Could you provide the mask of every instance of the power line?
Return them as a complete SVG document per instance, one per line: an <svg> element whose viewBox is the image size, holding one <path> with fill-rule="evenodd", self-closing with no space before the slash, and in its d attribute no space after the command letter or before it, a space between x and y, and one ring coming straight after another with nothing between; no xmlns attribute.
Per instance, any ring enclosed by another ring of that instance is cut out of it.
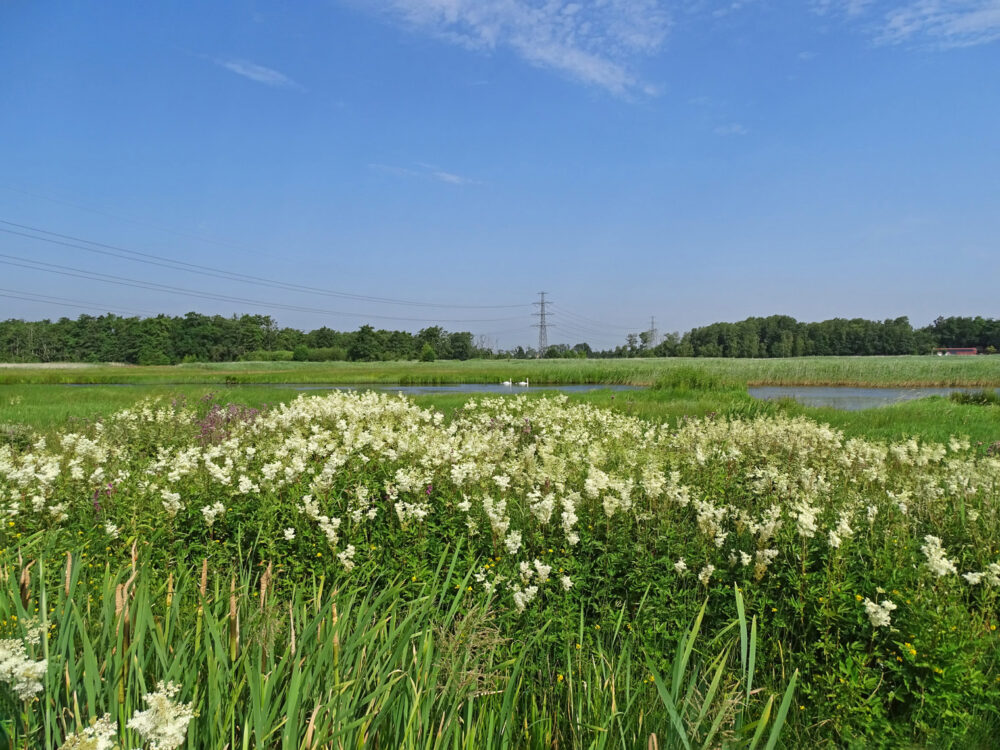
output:
<svg viewBox="0 0 1000 750"><path fill-rule="evenodd" d="M612 330L616 332L629 331L634 329L630 326L623 326L595 320L578 314L562 307L556 308L560 314L570 317L584 325L605 329Z"/></svg>
<svg viewBox="0 0 1000 750"><path fill-rule="evenodd" d="M39 302L77 308L100 310L107 312L125 313L130 315L149 314L154 314L147 311L124 310L119 308L111 308L78 300L66 299L16 290L0 289L0 297L22 300L32 302Z"/></svg>
<svg viewBox="0 0 1000 750"><path fill-rule="evenodd" d="M256 249L229 241L181 231L158 225L154 223L116 214L65 200L56 198L9 185L0 186L6 190L53 203L68 206L83 211L134 224L140 226L145 226L154 230L206 243L243 251L252 251Z"/></svg>
<svg viewBox="0 0 1000 750"><path fill-rule="evenodd" d="M543 356L548 347L547 330L548 325L547 320L547 312L546 305L548 304L545 297L546 291L539 292L540 297L540 301L532 304L539 307L539 312L533 314L538 317L539 322L533 326L539 328L538 339L538 348L536 356L541 357Z"/></svg>
<svg viewBox="0 0 1000 750"><path fill-rule="evenodd" d="M173 259L167 257L100 242L0 219L0 224L28 231L22 232L0 227L0 232L85 251L171 269L261 286L365 302L403 306L460 309L511 309L528 307L524 304L492 305L464 305L449 303L433 303L350 293L273 280Z"/></svg>
<svg viewBox="0 0 1000 750"><path fill-rule="evenodd" d="M461 323L486 322L497 322L523 319L521 316L480 319L432 319L357 313L278 303L219 294L212 294L190 289L95 272L88 271L59 264L53 264L0 253L1 263L8 265L62 275L124 286L171 293L217 301L232 302L270 308L327 315L428 323L455 322Z"/></svg>

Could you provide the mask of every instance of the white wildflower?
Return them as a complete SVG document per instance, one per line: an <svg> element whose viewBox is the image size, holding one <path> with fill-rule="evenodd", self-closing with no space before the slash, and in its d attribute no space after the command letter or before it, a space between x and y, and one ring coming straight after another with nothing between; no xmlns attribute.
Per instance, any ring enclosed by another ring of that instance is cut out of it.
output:
<svg viewBox="0 0 1000 750"><path fill-rule="evenodd" d="M685 574L688 569L688 567L684 559L680 558L675 562L673 566L676 572L681 575Z"/></svg>
<svg viewBox="0 0 1000 750"><path fill-rule="evenodd" d="M515 587L513 595L514 602L518 612L523 612L528 604L534 599L538 592L538 586L529 586L522 590L518 587Z"/></svg>
<svg viewBox="0 0 1000 750"><path fill-rule="evenodd" d="M540 583L545 583L548 579L549 575L551 572L551 566L547 565L536 559L533 562L538 579Z"/></svg>
<svg viewBox="0 0 1000 750"><path fill-rule="evenodd" d="M898 607L891 600L887 599L877 603L865 597L864 604L866 613L871 623L875 627L889 627L891 623L890 613Z"/></svg>
<svg viewBox="0 0 1000 750"><path fill-rule="evenodd" d="M180 500L180 494L166 490L162 490L161 494L163 507L171 518L175 517L182 507Z"/></svg>
<svg viewBox="0 0 1000 750"><path fill-rule="evenodd" d="M817 527L816 517L819 509L805 502L801 502L797 507L796 523L799 535L805 538L812 538L815 534Z"/></svg>
<svg viewBox="0 0 1000 750"><path fill-rule="evenodd" d="M113 539L117 539L120 534L120 530L113 522L107 521L104 526L105 532L109 536Z"/></svg>
<svg viewBox="0 0 1000 750"><path fill-rule="evenodd" d="M0 640L0 681L8 683L20 699L27 700L43 690L42 680L47 672L47 660L34 661L28 657L23 641L15 639Z"/></svg>
<svg viewBox="0 0 1000 750"><path fill-rule="evenodd" d="M259 486L252 481L247 475L240 475L238 482L238 491L242 494L246 494L259 492Z"/></svg>
<svg viewBox="0 0 1000 750"><path fill-rule="evenodd" d="M560 579L560 583L563 589L567 591L573 586L573 582L569 576L563 575Z"/></svg>
<svg viewBox="0 0 1000 750"><path fill-rule="evenodd" d="M1000 564L996 563L991 563L988 567L984 574L986 576L987 582L990 586L996 587L1000 587Z"/></svg>
<svg viewBox="0 0 1000 750"><path fill-rule="evenodd" d="M953 574L957 574L957 570L953 562L948 559L942 546L940 538L928 534L925 538L925 544L921 546L921 550L927 558L927 565L936 576L941 577L949 573Z"/></svg>
<svg viewBox="0 0 1000 750"><path fill-rule="evenodd" d="M209 528L213 526L217 518L225 513L225 507L222 503L218 501L209 506L204 506L201 511Z"/></svg>
<svg viewBox="0 0 1000 750"><path fill-rule="evenodd" d="M520 548L522 543L522 536L520 531L511 531L507 536L504 542L505 546L510 554L516 554Z"/></svg>
<svg viewBox="0 0 1000 750"><path fill-rule="evenodd" d="M291 527L284 528L283 535L285 540L290 541L294 540L296 535L295 529Z"/></svg>
<svg viewBox="0 0 1000 750"><path fill-rule="evenodd" d="M144 738L152 750L173 750L184 743L188 724L195 715L191 703L178 703L173 700L179 692L181 686L171 682L159 681L155 691L143 696L148 709L136 712L127 724L128 728L133 729Z"/></svg>
<svg viewBox="0 0 1000 750"><path fill-rule="evenodd" d="M68 737L64 743L60 746L59 750L112 750L116 745L115 741L118 733L118 724L110 718L110 714L106 713L101 719Z"/></svg>
<svg viewBox="0 0 1000 750"><path fill-rule="evenodd" d="M342 552L338 553L337 557L346 570L351 570L355 566L354 559L356 548L352 545L348 545Z"/></svg>
<svg viewBox="0 0 1000 750"><path fill-rule="evenodd" d="M698 580L702 585L707 586L715 570L715 566L711 564L707 564L698 574Z"/></svg>

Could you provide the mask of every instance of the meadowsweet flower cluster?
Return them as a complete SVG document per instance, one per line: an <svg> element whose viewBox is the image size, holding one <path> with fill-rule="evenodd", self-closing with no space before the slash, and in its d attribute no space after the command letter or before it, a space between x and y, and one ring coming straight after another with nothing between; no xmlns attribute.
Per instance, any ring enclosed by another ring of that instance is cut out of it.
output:
<svg viewBox="0 0 1000 750"><path fill-rule="evenodd" d="M853 438L804 418L689 419L677 426L657 425L589 405L569 405L567 398L487 398L467 403L450 421L403 398L371 392L339 392L327 396L302 398L264 411L220 410L207 433L195 412L182 406L144 403L106 419L88 433L68 433L22 450L0 445L0 515L8 523L0 534L29 533L75 522L104 529L109 544L135 535L137 524L217 540L248 526L315 560L349 570L370 560L374 535L413 540L438 532L460 540L496 565L474 571L475 586L520 609L553 596L572 596L587 584L575 566L585 539L615 549L629 545L656 555L679 585L713 587L805 568L815 559L872 559L888 540L923 539L923 546L899 547L894 566L918 567L924 575L966 587L1000 584L1000 561L982 540L1000 537L1000 456L972 455L962 439L943 446L912 440L890 445ZM972 506L962 529L942 531L941 520ZM556 559L563 569L557 576L544 571Z"/></svg>
<svg viewBox="0 0 1000 750"><path fill-rule="evenodd" d="M28 700L43 690L42 682L47 670L47 660L34 660L28 655L24 641L17 639L0 640L0 681L7 683L15 694L22 700Z"/></svg>
<svg viewBox="0 0 1000 750"><path fill-rule="evenodd" d="M137 732L149 745L152 750L172 750L178 747L184 742L188 724L195 715L191 703L179 703L175 699L181 688L176 683L162 681L157 684L155 691L144 696L144 701L149 708L142 711L138 711L129 719L127 726Z"/></svg>
<svg viewBox="0 0 1000 750"><path fill-rule="evenodd" d="M89 726L68 737L64 743L60 746L59 750L111 750L115 747L118 730L117 722L113 721L108 713Z"/></svg>
<svg viewBox="0 0 1000 750"><path fill-rule="evenodd" d="M947 556L941 542L940 538L932 535L924 536L925 544L920 548L927 559L926 563L929 569L938 577L942 577L949 574L957 574L957 570L955 564Z"/></svg>
<svg viewBox="0 0 1000 750"><path fill-rule="evenodd" d="M898 608L890 599L885 599L880 602L874 602L865 597L864 602L865 611L872 625L878 628L888 628L891 624L891 618L890 613Z"/></svg>

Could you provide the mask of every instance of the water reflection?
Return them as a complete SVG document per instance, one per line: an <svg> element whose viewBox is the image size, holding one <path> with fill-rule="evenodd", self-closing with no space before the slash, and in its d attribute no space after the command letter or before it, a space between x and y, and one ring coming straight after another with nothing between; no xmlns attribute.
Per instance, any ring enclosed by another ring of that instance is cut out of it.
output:
<svg viewBox="0 0 1000 750"><path fill-rule="evenodd" d="M946 396L955 392L975 392L983 389L975 388L943 387L898 388L876 388L809 386L760 386L748 388L750 395L758 399L771 400L783 398L791 398L806 406L827 407L851 411L880 407L900 402L933 396Z"/></svg>

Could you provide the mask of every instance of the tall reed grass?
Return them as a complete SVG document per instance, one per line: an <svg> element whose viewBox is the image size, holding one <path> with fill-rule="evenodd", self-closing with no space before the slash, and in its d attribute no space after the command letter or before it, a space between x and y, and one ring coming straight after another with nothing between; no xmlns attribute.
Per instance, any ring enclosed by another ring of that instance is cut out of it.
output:
<svg viewBox="0 0 1000 750"><path fill-rule="evenodd" d="M415 597L396 583L375 591L344 580L315 580L278 587L272 565L259 574L218 575L205 564L200 570L179 569L165 577L142 562L94 569L85 557L68 555L64 561L16 560L8 555L3 561L4 595L0 596L0 629L4 638L28 641L29 630L40 626L46 636L29 648L32 658L48 660L41 694L21 702L0 682L4 719L0 739L5 747L55 750L106 713L117 727L114 739L128 748L150 746L127 724L160 681L181 686L176 700L195 709L182 746L193 748L452 748L575 747L606 748L775 747L796 682L792 675L779 707L752 688L757 634L755 619L748 628L740 592L735 592L740 618L709 639L699 632L705 608L680 640L673 664L661 675L648 655L636 652L626 629L617 627L588 649L545 650L537 633L513 642L493 626L489 599L469 608L462 593L468 581L457 576L456 555L442 559L435 575Z"/></svg>

